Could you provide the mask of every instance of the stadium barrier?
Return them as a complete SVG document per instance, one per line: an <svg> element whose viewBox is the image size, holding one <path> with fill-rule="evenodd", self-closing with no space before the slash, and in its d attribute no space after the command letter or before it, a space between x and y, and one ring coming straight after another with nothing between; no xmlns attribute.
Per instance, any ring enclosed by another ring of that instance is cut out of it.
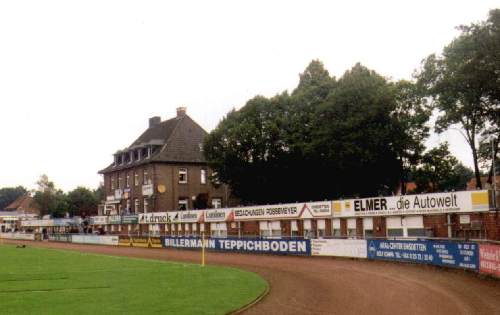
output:
<svg viewBox="0 0 500 315"><path fill-rule="evenodd" d="M5 233L0 233L0 238L4 239L23 240L35 240L35 234L29 233L22 233L12 232L9 232Z"/></svg>
<svg viewBox="0 0 500 315"><path fill-rule="evenodd" d="M227 237L223 238L206 238L204 245L205 249L212 251L249 253L259 253L284 255L320 256L340 257L415 263L470 270L500 278L500 243L496 242L489 243L478 240L466 241L438 239L360 239L330 238L318 239L296 238L246 238ZM50 241L77 243L150 248L169 248L199 250L202 246L202 238L193 236L102 235L82 234L52 234L48 237ZM35 234L13 233L0 233L0 238L28 240L35 240Z"/></svg>

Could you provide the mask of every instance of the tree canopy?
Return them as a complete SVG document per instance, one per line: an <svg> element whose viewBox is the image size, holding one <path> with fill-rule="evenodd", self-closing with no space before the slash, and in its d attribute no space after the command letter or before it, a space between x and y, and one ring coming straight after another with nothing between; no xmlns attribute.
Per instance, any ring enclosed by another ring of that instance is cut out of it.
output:
<svg viewBox="0 0 500 315"><path fill-rule="evenodd" d="M204 146L204 153L211 166L217 171L220 180L230 185L233 193L247 203L261 203L312 200L340 197L373 195L392 192L404 178L404 170L417 160L423 149L423 141L429 132L425 125L430 113L424 108L414 83L408 81L393 83L358 63L338 79L331 77L320 61L314 59L300 76L299 84L290 95L285 92L270 98L257 96L250 100L239 111L232 110L207 137Z"/></svg>
<svg viewBox="0 0 500 315"><path fill-rule="evenodd" d="M471 149L474 165L474 170L477 184L481 189L480 172L478 162L478 138L487 134L497 138L499 134L500 88L500 38L500 10L491 10L488 20L484 22L460 27L461 35L444 48L441 56L431 55L426 58L418 75L419 83L425 88L427 95L432 96L434 106L440 113L435 126L437 131L441 132L451 128L459 128Z"/></svg>

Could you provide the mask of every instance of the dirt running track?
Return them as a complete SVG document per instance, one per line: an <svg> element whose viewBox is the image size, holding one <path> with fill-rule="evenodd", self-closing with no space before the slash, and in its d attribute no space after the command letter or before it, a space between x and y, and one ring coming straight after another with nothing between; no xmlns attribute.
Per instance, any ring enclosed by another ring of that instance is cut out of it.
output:
<svg viewBox="0 0 500 315"><path fill-rule="evenodd" d="M500 314L500 281L479 278L473 274L457 270L446 270L426 266L373 261L326 258L316 258L220 253L207 253L207 264L232 266L255 272L267 280L270 285L270 293L261 301L243 314L427 314ZM200 252L186 250L154 249L85 245L27 241L25 245L65 249L96 253L178 261L199 262ZM17 241L4 241L18 244L23 242Z"/></svg>

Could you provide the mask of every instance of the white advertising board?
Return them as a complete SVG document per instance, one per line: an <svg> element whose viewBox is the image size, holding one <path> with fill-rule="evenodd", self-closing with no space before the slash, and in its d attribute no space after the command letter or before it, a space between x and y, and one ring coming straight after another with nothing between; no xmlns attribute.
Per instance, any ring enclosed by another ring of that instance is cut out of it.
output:
<svg viewBox="0 0 500 315"><path fill-rule="evenodd" d="M88 244L109 245L118 245L119 237L117 236L111 236L91 235L72 235L71 238L71 242L73 243Z"/></svg>
<svg viewBox="0 0 500 315"><path fill-rule="evenodd" d="M363 258L367 258L367 244L366 240L335 239L312 239L311 242L311 255L318 256L333 256L342 257Z"/></svg>
<svg viewBox="0 0 500 315"><path fill-rule="evenodd" d="M104 225L108 223L108 216L92 216L90 219L90 224L93 225Z"/></svg>
<svg viewBox="0 0 500 315"><path fill-rule="evenodd" d="M205 219L204 217L205 222L219 222L232 221L233 215L232 216L233 210L229 209L212 209L210 210L205 210Z"/></svg>
<svg viewBox="0 0 500 315"><path fill-rule="evenodd" d="M388 197L383 197L356 199L352 199L340 201L333 201L333 217L381 216L396 215L421 214L429 214L471 212L488 211L490 208L488 190L481 190L479 191L468 191L411 195Z"/></svg>
<svg viewBox="0 0 500 315"><path fill-rule="evenodd" d="M17 233L11 232L13 233L0 233L0 238L6 239L25 240L35 240L35 235L33 234L21 233Z"/></svg>
<svg viewBox="0 0 500 315"><path fill-rule="evenodd" d="M283 204L275 205L257 206L238 208L233 209L234 213L234 218L236 221L243 220L267 220L299 218L322 217L326 217L331 216L331 202L311 202L309 203L303 203Z"/></svg>

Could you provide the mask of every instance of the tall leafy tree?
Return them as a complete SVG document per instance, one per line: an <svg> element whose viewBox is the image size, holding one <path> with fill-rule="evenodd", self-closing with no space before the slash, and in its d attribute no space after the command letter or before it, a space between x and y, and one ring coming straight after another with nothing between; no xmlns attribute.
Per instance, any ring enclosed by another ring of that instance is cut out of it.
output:
<svg viewBox="0 0 500 315"><path fill-rule="evenodd" d="M27 189L22 186L18 186L16 187L5 187L0 189L0 210L2 210L19 197L27 193Z"/></svg>
<svg viewBox="0 0 500 315"><path fill-rule="evenodd" d="M290 95L283 93L272 98L256 97L248 101L239 111L232 110L206 138L204 150L206 158L218 174L220 181L230 184L234 194L249 203L260 203L308 200L358 195L362 196L390 192L397 186L402 174L401 156L419 148L402 147L402 140L413 135L406 130L418 124L410 120L414 113L403 113L404 107L414 109L408 92L403 97L403 89L397 89L383 77L359 64L347 71L338 81L331 77L319 61L313 61L300 76L299 86Z"/></svg>
<svg viewBox="0 0 500 315"><path fill-rule="evenodd" d="M424 61L422 69L419 74L419 81L433 98L435 107L441 112L436 122L436 131L441 132L452 127L459 127L472 152L476 181L479 188L481 188L480 172L478 162L478 137L485 132L488 128L498 126L500 72L500 48L500 14L499 10L492 10L488 21L482 23L458 27L463 33L445 47L441 56L431 55Z"/></svg>
<svg viewBox="0 0 500 315"><path fill-rule="evenodd" d="M406 193L406 184L409 178L411 172L411 168L419 163L425 148L424 141L428 138L430 129L427 123L431 114L431 110L427 105L426 99L423 94L419 85L410 81L402 80L397 82L393 85L395 94L396 106L393 112L393 116L397 123L398 133L400 137L396 139L396 149L403 171L400 182L402 195Z"/></svg>

